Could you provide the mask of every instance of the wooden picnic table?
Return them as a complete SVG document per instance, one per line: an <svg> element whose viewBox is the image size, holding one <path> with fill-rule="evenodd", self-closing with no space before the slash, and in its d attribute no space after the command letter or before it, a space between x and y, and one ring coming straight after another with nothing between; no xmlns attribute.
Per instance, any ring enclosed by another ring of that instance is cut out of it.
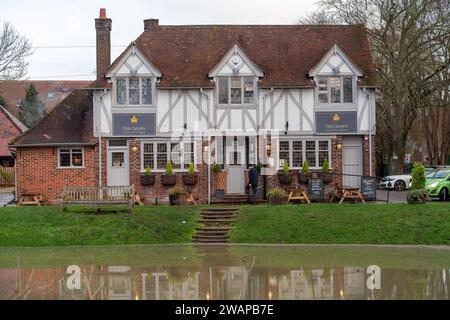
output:
<svg viewBox="0 0 450 320"><path fill-rule="evenodd" d="M20 197L18 203L19 206L26 205L31 205L42 206L44 200L42 195L37 193L22 193Z"/></svg>
<svg viewBox="0 0 450 320"><path fill-rule="evenodd" d="M303 203L311 204L309 197L307 193L304 189L300 188L295 188L290 191L288 199L288 203L291 201L295 200L299 200Z"/></svg>
<svg viewBox="0 0 450 320"><path fill-rule="evenodd" d="M340 201L339 200L339 204L341 204L347 199L351 199L355 201L355 202L359 200L361 201L361 203L365 204L365 201L363 196L359 188L353 187L345 187L344 185L342 192L342 197Z"/></svg>

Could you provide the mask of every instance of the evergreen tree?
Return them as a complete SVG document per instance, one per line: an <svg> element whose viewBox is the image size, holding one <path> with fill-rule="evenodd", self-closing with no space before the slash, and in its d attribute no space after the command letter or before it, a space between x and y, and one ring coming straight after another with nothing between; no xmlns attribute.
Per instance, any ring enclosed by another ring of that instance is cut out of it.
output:
<svg viewBox="0 0 450 320"><path fill-rule="evenodd" d="M29 84L31 85L26 89L26 95L25 100L22 100L19 105L19 120L23 123L28 127L30 127L36 123L40 119L44 116L45 112L45 106L41 100L38 96L38 92L33 84Z"/></svg>

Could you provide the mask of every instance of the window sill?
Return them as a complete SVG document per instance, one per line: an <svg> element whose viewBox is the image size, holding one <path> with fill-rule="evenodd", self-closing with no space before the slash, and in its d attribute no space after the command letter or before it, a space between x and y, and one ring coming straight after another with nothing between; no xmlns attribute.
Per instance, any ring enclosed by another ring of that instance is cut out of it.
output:
<svg viewBox="0 0 450 320"><path fill-rule="evenodd" d="M83 166L71 166L67 167L63 166L57 166L56 169L85 169L85 167Z"/></svg>
<svg viewBox="0 0 450 320"><path fill-rule="evenodd" d="M245 104L218 104L215 106L220 107L224 107L222 108L231 107L255 107L258 105L255 103L249 103Z"/></svg>

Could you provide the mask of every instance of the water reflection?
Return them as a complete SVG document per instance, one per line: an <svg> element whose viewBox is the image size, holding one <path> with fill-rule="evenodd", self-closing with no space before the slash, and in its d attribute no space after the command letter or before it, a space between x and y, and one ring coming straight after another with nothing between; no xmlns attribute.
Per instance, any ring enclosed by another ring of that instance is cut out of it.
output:
<svg viewBox="0 0 450 320"><path fill-rule="evenodd" d="M149 300L172 299L250 299L255 300L276 299L449 299L450 253L448 249L355 248L335 247L200 247L180 246L150 247L120 247L103 249L103 257L98 248L18 249L0 249L0 299L94 299L107 300L124 299ZM372 275L367 267L379 263L379 274ZM375 276L379 277L379 288L369 285Z"/></svg>

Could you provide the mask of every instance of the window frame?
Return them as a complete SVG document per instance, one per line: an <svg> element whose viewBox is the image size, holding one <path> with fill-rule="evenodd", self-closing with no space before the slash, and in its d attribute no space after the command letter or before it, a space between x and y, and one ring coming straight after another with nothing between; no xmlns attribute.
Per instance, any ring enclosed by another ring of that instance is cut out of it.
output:
<svg viewBox="0 0 450 320"><path fill-rule="evenodd" d="M303 163L306 159L306 141L314 141L315 145L315 149L314 151L315 155L315 159L316 165L312 167L310 163L310 169L319 170L323 168L319 166L319 151L326 151L320 149L320 141L327 141L328 145L328 161L331 168L332 166L332 160L331 139L323 138L279 138L277 145L277 157L278 159L277 168L279 171L282 167L280 163L281 158L280 157L280 142L289 142L289 148L288 152L289 156L289 170L299 170L303 167ZM302 158L302 163L300 167L294 167L291 165L293 162L293 151L294 153L293 144L294 141L301 141L302 146L301 150ZM287 152L286 150L282 152Z"/></svg>
<svg viewBox="0 0 450 320"><path fill-rule="evenodd" d="M172 151L171 146L176 143L180 144L179 150L180 158L180 168L173 168L173 172L187 172L189 164L184 164L185 148L185 144L192 144L193 151L189 153L193 154L194 169L197 171L196 158L197 158L196 151L197 149L195 140L191 141L170 141L154 140L150 141L142 140L140 147L140 167L141 173L145 173L144 160L144 144L153 144L153 167L151 168L152 172L159 172L157 173L165 172L165 168L163 169L157 169L157 155L158 157L157 146L159 144L166 144L166 152L167 160L171 160L171 155Z"/></svg>
<svg viewBox="0 0 450 320"><path fill-rule="evenodd" d="M152 107L156 106L156 80L155 76L151 75L140 75L142 76L136 75L138 76L116 76L113 81L113 107L122 108L130 107L133 108L148 107ZM139 104L130 104L130 79L139 79L139 84L138 86L139 90ZM143 79L151 79L151 104L143 104ZM119 104L117 100L117 95L118 91L117 82L119 80L125 80L125 104Z"/></svg>
<svg viewBox="0 0 450 320"><path fill-rule="evenodd" d="M247 75L237 75L235 76L217 76L215 80L216 84L216 93L215 93L217 104L218 106L229 107L252 106L257 106L257 79L255 76ZM232 78L239 78L240 80L241 99L241 103L231 103ZM220 84L220 80L225 78L227 79L228 87L228 103L221 103L219 94L220 90L219 86ZM245 79L252 79L253 85L253 102L249 103L245 103Z"/></svg>
<svg viewBox="0 0 450 320"><path fill-rule="evenodd" d="M85 152L84 147L58 147L57 158L57 169L84 169L85 167ZM82 158L82 165L80 166L74 166L72 163L72 154L74 149L78 150L79 149L81 150ZM70 150L70 166L61 166L61 160L60 156L61 154L61 150Z"/></svg>
<svg viewBox="0 0 450 320"><path fill-rule="evenodd" d="M321 106L327 106L327 107L340 105L347 106L355 106L357 103L357 83L355 75L340 74L336 75L317 75L315 80L316 84L315 95L316 105ZM331 102L331 78L340 78L340 102ZM352 86L352 102L344 102L344 78L350 78ZM319 81L325 79L326 79L327 85L327 94L328 102L321 102L319 98L319 93L320 89L319 85Z"/></svg>

